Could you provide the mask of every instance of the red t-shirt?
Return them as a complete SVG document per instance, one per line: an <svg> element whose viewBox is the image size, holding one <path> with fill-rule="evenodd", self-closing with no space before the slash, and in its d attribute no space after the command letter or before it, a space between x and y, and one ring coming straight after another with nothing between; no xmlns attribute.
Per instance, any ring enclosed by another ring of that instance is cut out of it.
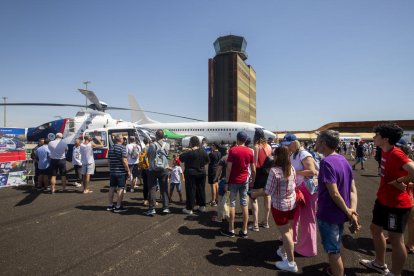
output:
<svg viewBox="0 0 414 276"><path fill-rule="evenodd" d="M381 178L380 185L379 189L377 193L377 198L380 203L385 206L393 208L411 208L412 204L411 199L407 191L402 191L387 183L391 182L395 180L408 174L408 172L403 169L403 165L411 161L401 149L397 147L395 147L387 152L382 151L381 160Z"/></svg>
<svg viewBox="0 0 414 276"><path fill-rule="evenodd" d="M233 184L242 184L247 182L249 174L248 167L254 163L254 158L252 150L244 146L235 146L230 149L229 152L227 161L232 163L230 178L228 179L228 183Z"/></svg>

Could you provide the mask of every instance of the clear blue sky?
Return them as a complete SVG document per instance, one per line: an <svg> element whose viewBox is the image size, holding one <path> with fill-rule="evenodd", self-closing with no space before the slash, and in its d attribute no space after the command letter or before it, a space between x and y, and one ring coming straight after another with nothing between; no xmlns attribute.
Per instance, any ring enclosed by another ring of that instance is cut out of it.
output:
<svg viewBox="0 0 414 276"><path fill-rule="evenodd" d="M324 0L318 1L225 1L221 0L179 1L125 1L82 0L60 1L50 0L36 1L2 0L0 6L0 96L8 97L8 102L45 102L83 104L85 99L76 89L84 87L82 80L92 81L89 88L110 105L128 107L127 95L134 94L144 109L183 115L207 120L208 59L215 55L213 43L217 37L232 34L244 36L247 41L247 62L257 71L257 123L271 130L311 130L330 122L343 121L413 119L414 87L414 1L365 0L343 1ZM54 120L54 116L71 117L77 112L77 108L37 108L7 107L7 126L28 127ZM110 112L114 117L130 120L130 112ZM155 119L165 122L177 120L166 117L151 116ZM0 107L0 124L3 125L3 111Z"/></svg>

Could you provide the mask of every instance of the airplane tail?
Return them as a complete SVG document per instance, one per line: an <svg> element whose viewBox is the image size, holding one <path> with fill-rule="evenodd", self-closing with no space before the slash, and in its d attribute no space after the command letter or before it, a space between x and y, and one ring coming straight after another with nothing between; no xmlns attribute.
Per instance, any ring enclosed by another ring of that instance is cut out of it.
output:
<svg viewBox="0 0 414 276"><path fill-rule="evenodd" d="M129 94L128 97L128 99L129 105L132 110L131 109L131 114L132 122L139 124L147 124L154 123L158 123L160 122L151 119L146 115L138 103L133 95Z"/></svg>

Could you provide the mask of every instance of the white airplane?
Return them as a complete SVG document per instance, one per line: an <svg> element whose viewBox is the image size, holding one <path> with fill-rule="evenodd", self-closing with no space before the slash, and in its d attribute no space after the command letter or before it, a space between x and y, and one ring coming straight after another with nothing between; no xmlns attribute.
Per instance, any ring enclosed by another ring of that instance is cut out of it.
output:
<svg viewBox="0 0 414 276"><path fill-rule="evenodd" d="M213 122L193 122L171 123L161 123L153 120L148 117L139 105L134 96L129 95L129 102L132 115L132 121L135 122L142 127L154 130L159 129L167 129L177 134L187 136L181 141L184 147L188 145L190 137L196 136L201 140L206 137L208 143L230 144L236 141L236 136L239 131L245 131L252 141L255 133L256 129L263 129L266 139L275 139L276 135L270 131L266 130L262 126L255 124L243 122L231 122L227 121Z"/></svg>

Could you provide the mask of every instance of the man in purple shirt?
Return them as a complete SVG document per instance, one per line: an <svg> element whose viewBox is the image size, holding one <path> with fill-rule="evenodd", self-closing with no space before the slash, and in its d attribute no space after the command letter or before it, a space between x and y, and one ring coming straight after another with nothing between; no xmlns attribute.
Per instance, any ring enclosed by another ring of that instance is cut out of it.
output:
<svg viewBox="0 0 414 276"><path fill-rule="evenodd" d="M341 155L334 152L340 143L338 131L329 130L320 132L316 141L316 145L318 152L323 154L326 157L321 161L318 179L319 186L318 189L318 196L317 221L322 243L328 257L330 267L327 267L327 272L332 275L344 275L344 268L340 253L340 244L343 232L344 223L349 220L351 224L351 233L359 230L360 226L358 220L356 211L357 205L357 193L351 167L346 159Z"/></svg>

